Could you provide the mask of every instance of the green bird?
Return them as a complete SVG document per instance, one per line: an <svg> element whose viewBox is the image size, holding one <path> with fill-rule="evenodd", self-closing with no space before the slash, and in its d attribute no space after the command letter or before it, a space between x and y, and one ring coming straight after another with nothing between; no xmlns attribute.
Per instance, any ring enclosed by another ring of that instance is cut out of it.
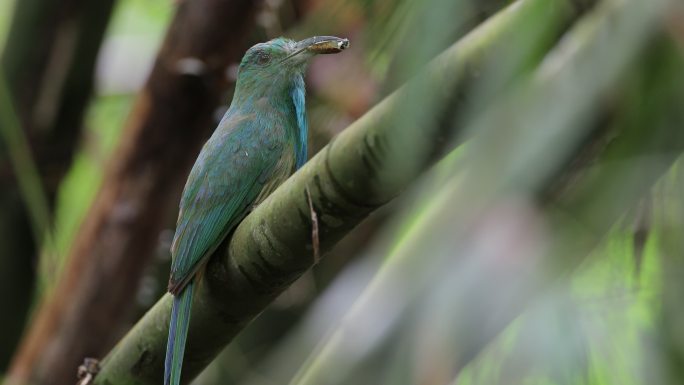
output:
<svg viewBox="0 0 684 385"><path fill-rule="evenodd" d="M193 293L200 272L211 255L227 235L251 209L262 201L307 160L307 124L305 108L305 89L303 76L308 59L317 54L338 53L349 46L348 40L335 37L319 36L297 42L284 38L278 38L251 47L244 56L239 66L236 87L231 104L212 136L203 147L190 173L183 192L174 240L171 247L172 263L168 290L174 296L170 322L165 364L165 385L176 385L180 383L181 371L190 318Z"/></svg>

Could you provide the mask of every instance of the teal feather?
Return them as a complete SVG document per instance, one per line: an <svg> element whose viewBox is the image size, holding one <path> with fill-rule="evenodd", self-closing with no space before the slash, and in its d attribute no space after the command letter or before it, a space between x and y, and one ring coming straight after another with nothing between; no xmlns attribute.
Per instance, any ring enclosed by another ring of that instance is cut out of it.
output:
<svg viewBox="0 0 684 385"><path fill-rule="evenodd" d="M264 147L262 141L254 140L260 134L256 131L266 131L253 124L253 114L231 111L205 145L190 174L181 201L177 229L171 250L173 256L169 289L173 293L177 293L194 274L204 261L220 243L226 235L246 213L265 185L268 178L255 178L255 175L271 175L286 145L285 140L274 140L270 147ZM282 123L273 122L268 130L276 137L275 131L283 131Z"/></svg>
<svg viewBox="0 0 684 385"><path fill-rule="evenodd" d="M165 372L164 385L180 383L180 375L189 325L192 296L193 296L194 282L189 282L181 294L174 297L169 330L169 336L167 344L167 353L165 363L165 367L171 369Z"/></svg>
<svg viewBox="0 0 684 385"><path fill-rule="evenodd" d="M300 76L295 79L295 84L292 90L292 99L295 110L295 114L296 116L298 129L296 139L296 169L298 169L306 162L307 156L307 150L308 128L306 116L305 101L305 89L303 77Z"/></svg>

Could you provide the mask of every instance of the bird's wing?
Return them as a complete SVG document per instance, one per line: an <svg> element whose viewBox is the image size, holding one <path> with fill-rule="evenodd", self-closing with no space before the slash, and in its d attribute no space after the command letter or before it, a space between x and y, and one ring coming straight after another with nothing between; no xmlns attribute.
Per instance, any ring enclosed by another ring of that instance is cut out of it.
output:
<svg viewBox="0 0 684 385"><path fill-rule="evenodd" d="M254 119L235 117L221 121L221 126L206 144L191 171L182 196L176 231L171 249L172 261L169 289L172 293L180 292L204 261L218 246L226 235L242 218L248 211L252 203L259 194L280 157L283 149L279 146L263 146L258 140L258 134Z"/></svg>

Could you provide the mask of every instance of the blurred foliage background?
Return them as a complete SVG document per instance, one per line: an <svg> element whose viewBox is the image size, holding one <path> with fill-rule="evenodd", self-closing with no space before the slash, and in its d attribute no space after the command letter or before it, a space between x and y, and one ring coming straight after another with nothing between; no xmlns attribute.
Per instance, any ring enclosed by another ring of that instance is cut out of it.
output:
<svg viewBox="0 0 684 385"><path fill-rule="evenodd" d="M334 137L406 83L463 60L458 84L445 80L438 86L408 88L408 97L396 97L386 122L400 131L421 131L440 138L399 144L403 151L386 155L381 164L397 181L427 163L436 163L394 200L378 209L345 237L240 334L192 384L518 384L522 385L677 384L684 382L684 308L681 303L684 267L684 170L681 155L684 145L684 5L679 0L520 0L516 1L426 0L264 0L245 13L246 26L223 25L241 31L224 43L230 53L219 59L215 74L199 83L221 96L205 103L208 119L197 118L183 133L203 143L228 106L239 56L252 44L282 35L297 39L319 34L349 37L353 48L339 55L316 58L306 75L311 157ZM126 269L105 264L100 279L122 279L131 289L118 318L97 326L108 333L99 341L87 341L82 349L64 349L63 341L79 337L40 325L76 322L58 312L40 312L41 306L90 312L86 302L74 306L59 288L76 264L126 241L125 204L106 210L107 189L126 191L107 178L117 174L119 158L128 157L132 142L149 140L164 145L165 136L149 138L134 131L145 103L172 109L150 74L167 64L164 54L174 48L173 27L178 13L192 12L192 0L119 0L100 7L79 1L0 0L0 47L3 51L0 146L0 297L5 308L0 327L0 369L9 384L76 384L76 365L87 356L102 357L165 291L178 198L190 164L180 163L161 200L172 202L148 213L142 206L138 215L159 218L126 253L139 249L139 264L129 276ZM113 218L109 238L100 239L89 217ZM87 28L102 30L103 37L81 47L74 36L97 36ZM206 12L232 7L231 0L203 2ZM180 35L205 19L198 17L178 26ZM200 148L190 143L183 157L193 160ZM139 158L159 156L156 147ZM142 165L134 174L155 173ZM50 370L53 364L64 368L65 375ZM180 74L180 85L194 75ZM96 19L95 27L79 20Z"/></svg>

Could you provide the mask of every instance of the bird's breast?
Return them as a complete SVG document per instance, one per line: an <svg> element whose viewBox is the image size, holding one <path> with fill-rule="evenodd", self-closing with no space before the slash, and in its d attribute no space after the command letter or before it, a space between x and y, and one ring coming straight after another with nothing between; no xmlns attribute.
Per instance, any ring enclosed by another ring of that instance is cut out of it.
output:
<svg viewBox="0 0 684 385"><path fill-rule="evenodd" d="M267 197L281 184L295 171L295 157L294 148L291 144L281 154L272 171L268 177L254 203L255 206L262 202Z"/></svg>

